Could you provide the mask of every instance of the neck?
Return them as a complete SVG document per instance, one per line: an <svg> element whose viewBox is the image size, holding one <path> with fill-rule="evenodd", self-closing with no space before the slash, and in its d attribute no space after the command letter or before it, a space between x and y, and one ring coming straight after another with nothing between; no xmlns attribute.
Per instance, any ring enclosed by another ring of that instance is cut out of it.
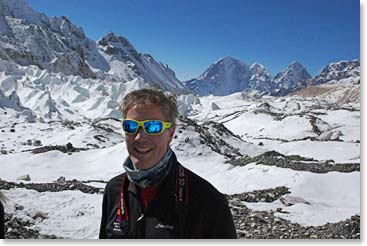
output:
<svg viewBox="0 0 367 246"><path fill-rule="evenodd" d="M130 181L134 183L140 187L144 188L152 186L157 185L167 176L171 168L172 164L171 158L173 155L172 151L169 147L167 151L159 162L154 166L148 169L139 170L135 168L130 158L128 157L123 165L128 177Z"/></svg>

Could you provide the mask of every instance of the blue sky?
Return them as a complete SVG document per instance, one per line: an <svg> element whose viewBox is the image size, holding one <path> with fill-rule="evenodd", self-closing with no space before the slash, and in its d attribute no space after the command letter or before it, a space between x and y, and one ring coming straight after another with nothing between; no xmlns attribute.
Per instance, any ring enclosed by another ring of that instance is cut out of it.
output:
<svg viewBox="0 0 367 246"><path fill-rule="evenodd" d="M176 76L181 80L187 80L198 76L214 62L225 56L231 56L248 64L259 62L267 68L273 76L285 68L292 62L296 60L302 63L312 76L318 74L324 66L331 62L342 60L360 59L360 2L356 0L198 0L64 0L57 1L49 0L28 0L31 6L38 12L44 13L48 16L66 16L76 25L82 27L87 36L94 40L98 40L110 31L127 38L139 52L152 54L155 59L167 64L176 72Z"/></svg>

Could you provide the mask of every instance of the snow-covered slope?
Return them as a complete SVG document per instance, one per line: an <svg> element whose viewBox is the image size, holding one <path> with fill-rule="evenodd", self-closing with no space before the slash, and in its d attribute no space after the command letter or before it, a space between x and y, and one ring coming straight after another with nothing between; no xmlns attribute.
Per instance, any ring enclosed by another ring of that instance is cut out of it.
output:
<svg viewBox="0 0 367 246"><path fill-rule="evenodd" d="M121 36L117 36L111 32L104 37L100 39L97 43L98 48L100 53L109 65L109 69L106 69L109 77L116 81L130 81L136 78L144 78L144 81L153 86L160 88L164 90L173 91L180 94L187 90L183 84L175 78L175 73L169 68L167 64L158 63L150 54L140 54L127 39Z"/></svg>
<svg viewBox="0 0 367 246"><path fill-rule="evenodd" d="M326 100L304 95L296 95L277 98L272 97L252 98L240 93L236 93L225 97L219 96L200 97L190 96L182 97L180 103L186 106L188 118L182 118L178 122L172 147L182 164L206 179L222 192L226 194L235 194L283 186L289 188L290 194L281 196L282 200L293 198L302 201L290 206L284 204L278 199L273 202L242 202L252 210L271 211L281 211L273 215L306 226L315 226L338 222L360 212L360 121L359 104L355 102L345 102L339 105L328 104ZM106 181L123 171L121 164L127 153L121 129L117 121L109 120L95 122L87 120L74 122L58 121L47 123L32 123L16 120L17 110L5 107L0 109L1 148L0 163L0 179L17 183L22 182L26 184L52 182L62 176L68 180L77 179L88 185L103 188ZM6 206L6 212L17 218L32 222L32 227L44 234L54 234L59 237L74 238L97 238L101 211L102 194L88 194L78 191L38 192L28 188L11 188L3 191L10 201ZM57 150L47 149L40 153L32 153L38 140L41 147L64 145L69 141L74 147L86 149L73 153L63 153ZM242 158L254 158L248 164L240 165L236 164ZM29 174L31 181L18 181L19 176ZM45 219L37 219L36 213L45 214ZM298 161L293 156L299 156L306 159ZM42 201L42 206L37 205L34 200ZM330 169L322 168L328 163ZM297 169L297 165L303 165L302 169ZM283 166L285 161L290 166ZM214 111L213 104L218 105ZM272 158L270 163L266 158ZM351 167L356 168L346 172ZM25 207L20 211L19 206Z"/></svg>

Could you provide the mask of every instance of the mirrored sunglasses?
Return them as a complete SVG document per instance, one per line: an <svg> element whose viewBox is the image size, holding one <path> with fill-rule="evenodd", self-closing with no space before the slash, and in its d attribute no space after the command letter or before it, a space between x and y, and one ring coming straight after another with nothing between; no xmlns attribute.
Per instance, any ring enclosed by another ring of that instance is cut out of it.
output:
<svg viewBox="0 0 367 246"><path fill-rule="evenodd" d="M141 127L142 127L147 135L157 135L163 133L165 129L167 129L171 127L173 125L169 122L165 122L160 120L149 120L139 121L128 119L124 119L122 122L122 127L125 133L130 134L136 134L140 126Z"/></svg>

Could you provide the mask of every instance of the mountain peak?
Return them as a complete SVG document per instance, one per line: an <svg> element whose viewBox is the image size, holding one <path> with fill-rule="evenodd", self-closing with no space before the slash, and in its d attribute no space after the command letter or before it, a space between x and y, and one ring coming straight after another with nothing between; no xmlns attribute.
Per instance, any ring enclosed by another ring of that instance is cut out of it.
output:
<svg viewBox="0 0 367 246"><path fill-rule="evenodd" d="M298 70L305 69L305 68L301 63L297 61L293 61L287 68L287 69L291 69Z"/></svg>
<svg viewBox="0 0 367 246"><path fill-rule="evenodd" d="M277 84L278 90L278 95L284 95L290 92L299 88L305 87L306 83L306 80L311 78L311 76L307 71L305 67L299 62L298 61L294 61L284 70L276 75L274 78L274 82Z"/></svg>
<svg viewBox="0 0 367 246"><path fill-rule="evenodd" d="M257 62L254 63L250 65L250 70L254 70L265 69L265 68L261 63Z"/></svg>
<svg viewBox="0 0 367 246"><path fill-rule="evenodd" d="M101 45L105 46L108 44L114 43L117 44L119 43L126 47L131 47L133 48L132 44L124 37L120 35L117 35L113 32L111 31L107 33L106 36L102 37L97 43Z"/></svg>
<svg viewBox="0 0 367 246"><path fill-rule="evenodd" d="M216 63L220 64L219 63L227 64L234 63L238 63L245 64L245 63L237 59L230 56L225 56L221 58L216 62L214 63L218 64Z"/></svg>
<svg viewBox="0 0 367 246"><path fill-rule="evenodd" d="M329 64L322 69L321 73L314 78L310 82L309 80L309 85L314 85L328 83L339 83L339 82L348 84L356 84L360 83L360 64L358 60L353 60L351 61L344 61L334 62Z"/></svg>
<svg viewBox="0 0 367 246"><path fill-rule="evenodd" d="M225 56L220 59L219 60L227 61L236 60L238 60L230 56Z"/></svg>

